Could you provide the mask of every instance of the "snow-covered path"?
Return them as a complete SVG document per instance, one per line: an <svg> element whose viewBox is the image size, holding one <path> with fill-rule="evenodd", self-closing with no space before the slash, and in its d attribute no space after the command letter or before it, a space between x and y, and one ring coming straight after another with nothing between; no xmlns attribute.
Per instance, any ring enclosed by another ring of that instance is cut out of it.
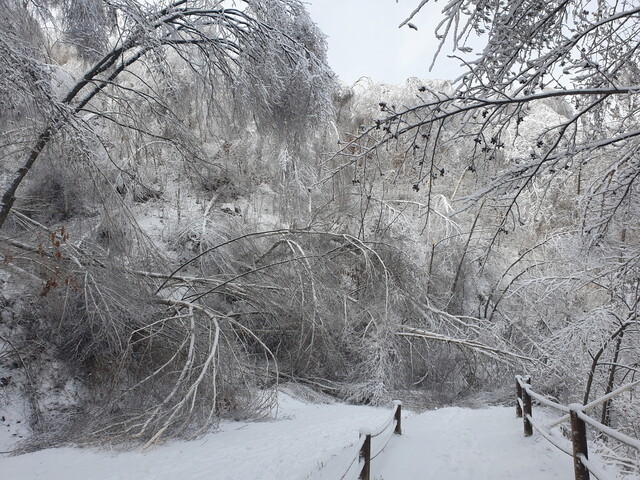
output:
<svg viewBox="0 0 640 480"><path fill-rule="evenodd" d="M358 438L358 427L378 427L391 415L391 409L339 404L313 404L298 400L288 395L282 395L280 420L252 423L228 422L221 426L221 430L191 442L173 441L146 452L120 452L70 447L44 450L19 456L0 458L0 480L176 480L339 480L352 457ZM525 439L522 435L522 423L516 419L512 408L492 407L481 409L466 409L453 407L417 414L405 414L402 436L393 436L387 447L372 464L372 480L405 480L417 478L440 480L476 479L507 480L511 479L542 480L566 479L572 477L571 459L551 447L537 436Z"/></svg>
<svg viewBox="0 0 640 480"><path fill-rule="evenodd" d="M220 425L220 430L193 441L172 441L144 452L138 451L122 452L102 449L69 447L48 449L18 456L0 457L0 480L302 480L318 473L325 466L334 466L334 460L340 457L348 445L356 443L358 439L358 428L365 425L378 425L390 415L390 408L382 408L346 405L341 403L323 404L306 403L287 394L281 394L278 420L258 422L225 422Z"/></svg>
<svg viewBox="0 0 640 480"><path fill-rule="evenodd" d="M404 480L414 478L445 480L490 480L526 479L531 480L548 480L572 478L573 472L572 459L559 451L538 436L524 438L522 431L522 421L515 418L514 408L492 407L477 410L450 407L411 416L403 420L403 435L393 437L384 451L372 464L373 477L377 480Z"/></svg>

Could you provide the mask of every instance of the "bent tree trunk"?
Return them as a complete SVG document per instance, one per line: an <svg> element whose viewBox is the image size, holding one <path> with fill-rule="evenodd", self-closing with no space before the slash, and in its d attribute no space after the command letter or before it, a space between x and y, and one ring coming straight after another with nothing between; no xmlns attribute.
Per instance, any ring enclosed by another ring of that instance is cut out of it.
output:
<svg viewBox="0 0 640 480"><path fill-rule="evenodd" d="M53 133L53 128L50 127L41 134L24 164L17 172L4 193L0 202L0 229L1 229L15 201L15 195L18 188L37 159L51 138Z"/></svg>
<svg viewBox="0 0 640 480"><path fill-rule="evenodd" d="M1 230L15 201L17 190L40 155L56 133L61 129L76 115L98 94L115 80L119 74L150 50L146 48L141 50L120 65L105 79L97 80L98 74L113 65L125 50L119 49L113 51L83 76L82 80L78 82L61 102L62 107L69 106L81 91L90 83L97 83L92 90L73 107L70 113L62 112L39 136L22 167L18 169L3 194L0 203L0 230Z"/></svg>
<svg viewBox="0 0 640 480"><path fill-rule="evenodd" d="M189 7L186 0L177 0L170 5L144 18L137 13L121 8L123 15L131 18L133 22L138 24L136 28L132 28L130 36L115 46L87 71L84 75L71 89L63 99L53 101L58 112L38 137L24 162L9 181L0 201L0 230L4 224L12 208L16 198L16 192L32 167L53 137L84 109L91 100L108 86L118 88L117 77L150 51L165 48L177 50L184 48L194 48L202 50L209 45L212 49L212 57L210 61L213 66L219 67L243 50L244 44L266 39L270 30L245 12L233 9ZM220 25L222 31L210 36L203 27L212 24Z"/></svg>

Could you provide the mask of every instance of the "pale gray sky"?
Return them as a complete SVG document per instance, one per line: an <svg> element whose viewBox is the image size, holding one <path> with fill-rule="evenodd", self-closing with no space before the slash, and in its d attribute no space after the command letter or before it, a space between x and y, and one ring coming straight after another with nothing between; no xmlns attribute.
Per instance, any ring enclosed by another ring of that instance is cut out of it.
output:
<svg viewBox="0 0 640 480"><path fill-rule="evenodd" d="M451 53L451 47L442 51L431 72L429 70L438 42L433 32L441 17L440 12L445 3L428 3L411 22L418 27L417 31L405 26L399 29L398 25L409 16L421 0L344 0L304 0L313 20L328 37L329 51L328 57L330 65L343 81L351 85L362 76L369 76L378 81L389 83L399 83L410 77L441 79L453 79L463 72L459 61L447 58L446 55Z"/></svg>

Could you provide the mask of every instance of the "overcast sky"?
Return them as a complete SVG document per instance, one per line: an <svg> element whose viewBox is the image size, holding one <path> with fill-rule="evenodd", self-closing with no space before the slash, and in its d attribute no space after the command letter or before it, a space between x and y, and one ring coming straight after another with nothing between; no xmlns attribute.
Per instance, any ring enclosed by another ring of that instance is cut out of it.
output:
<svg viewBox="0 0 640 480"><path fill-rule="evenodd" d="M462 73L458 60L447 59L446 55L452 52L444 48L430 73L429 68L438 45L433 32L441 17L440 12L445 3L428 3L411 22L418 27L417 31L405 26L399 29L398 25L407 18L419 3L418 0L346 0L304 0L313 20L328 37L329 53L328 57L330 65L343 81L351 85L362 76L369 76L378 81L389 83L399 83L410 77L441 79L452 79Z"/></svg>

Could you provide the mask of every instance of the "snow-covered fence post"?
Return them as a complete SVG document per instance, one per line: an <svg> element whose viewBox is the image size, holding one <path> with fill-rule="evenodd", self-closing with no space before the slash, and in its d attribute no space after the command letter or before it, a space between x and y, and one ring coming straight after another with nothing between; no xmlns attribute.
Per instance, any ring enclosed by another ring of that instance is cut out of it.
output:
<svg viewBox="0 0 640 480"><path fill-rule="evenodd" d="M521 378L518 374L518 376L516 376L516 418L522 418L522 409L521 405L522 399L522 388L520 382Z"/></svg>
<svg viewBox="0 0 640 480"><path fill-rule="evenodd" d="M360 436L365 436L365 439L360 450L360 457L364 462L359 478L359 480L370 480L370 475L371 469L370 465L371 461L371 430L367 428L361 428L359 432Z"/></svg>
<svg viewBox="0 0 640 480"><path fill-rule="evenodd" d="M579 404L570 404L569 407L570 411L571 431L571 436L573 448L574 469L575 475L575 480L590 480L590 475L589 471L579 458L582 456L588 460L588 451L586 431L586 426L584 421L578 417L578 412L583 406Z"/></svg>
<svg viewBox="0 0 640 480"><path fill-rule="evenodd" d="M394 433L395 434L401 435L402 434L401 423L401 418L402 402L398 400L394 400L395 411L394 418L396 422Z"/></svg>
<svg viewBox="0 0 640 480"><path fill-rule="evenodd" d="M531 397L527 391L525 386L522 390L523 416L522 414L523 419L524 435L526 436L530 436L533 434L533 430L532 425L529 419L532 415L532 410ZM528 375L521 378L523 384L529 386L531 385L531 379Z"/></svg>

